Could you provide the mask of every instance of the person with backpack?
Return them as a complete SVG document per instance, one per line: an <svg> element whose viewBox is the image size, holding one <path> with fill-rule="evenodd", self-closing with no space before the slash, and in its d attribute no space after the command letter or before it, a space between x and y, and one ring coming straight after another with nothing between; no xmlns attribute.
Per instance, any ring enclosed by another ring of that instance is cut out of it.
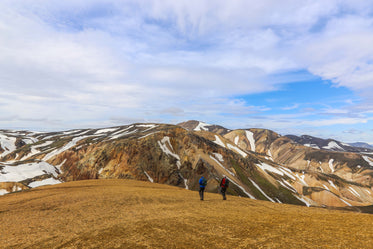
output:
<svg viewBox="0 0 373 249"><path fill-rule="evenodd" d="M229 180L224 174L223 177L220 183L220 190L223 197L223 200L226 200L226 191L229 185Z"/></svg>
<svg viewBox="0 0 373 249"><path fill-rule="evenodd" d="M203 200L204 198L204 191L207 184L207 180L202 176L199 181L200 188L199 190L200 200Z"/></svg>

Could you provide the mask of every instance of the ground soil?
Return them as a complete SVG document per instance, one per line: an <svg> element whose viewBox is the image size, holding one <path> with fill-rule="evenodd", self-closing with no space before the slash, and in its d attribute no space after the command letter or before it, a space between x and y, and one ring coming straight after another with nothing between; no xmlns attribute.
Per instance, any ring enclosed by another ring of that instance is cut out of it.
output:
<svg viewBox="0 0 373 249"><path fill-rule="evenodd" d="M58 185L41 187L26 191L0 196L0 248L372 248L373 234L373 215L344 211L338 211L279 204L230 196L225 202L219 194L205 193L205 201L200 201L197 192L174 187L146 182L127 180L91 180L64 183Z"/></svg>

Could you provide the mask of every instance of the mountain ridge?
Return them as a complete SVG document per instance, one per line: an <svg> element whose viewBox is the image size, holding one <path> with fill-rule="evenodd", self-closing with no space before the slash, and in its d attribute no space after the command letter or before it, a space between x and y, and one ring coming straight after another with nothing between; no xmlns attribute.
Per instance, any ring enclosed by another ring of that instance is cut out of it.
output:
<svg viewBox="0 0 373 249"><path fill-rule="evenodd" d="M0 194L4 194L49 184L89 179L134 179L171 185L193 190L197 190L199 176L205 176L208 180L208 192L217 192L222 175L227 175L232 183L228 194L273 202L312 206L344 207L349 206L370 206L373 202L372 190L373 160L368 154L321 150L301 145L287 137L270 130L254 128L242 130L230 130L220 126L212 125L197 121L189 121L178 125L147 123L96 129L79 129L61 132L32 133L22 132L1 132Z"/></svg>
<svg viewBox="0 0 373 249"><path fill-rule="evenodd" d="M312 148L328 150L333 151L349 152L366 153L373 153L373 147L370 147L369 144L362 143L356 142L358 143L345 143L338 141L334 139L325 139L311 136L307 135L295 136L297 135L285 135L296 142L305 146L312 147Z"/></svg>

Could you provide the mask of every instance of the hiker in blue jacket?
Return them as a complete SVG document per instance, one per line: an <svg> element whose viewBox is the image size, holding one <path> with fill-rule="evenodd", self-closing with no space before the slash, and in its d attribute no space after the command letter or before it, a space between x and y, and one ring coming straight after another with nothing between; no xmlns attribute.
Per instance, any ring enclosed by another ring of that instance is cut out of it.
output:
<svg viewBox="0 0 373 249"><path fill-rule="evenodd" d="M200 188L199 190L200 200L203 200L204 198L204 191L207 184L207 180L202 176L199 181Z"/></svg>

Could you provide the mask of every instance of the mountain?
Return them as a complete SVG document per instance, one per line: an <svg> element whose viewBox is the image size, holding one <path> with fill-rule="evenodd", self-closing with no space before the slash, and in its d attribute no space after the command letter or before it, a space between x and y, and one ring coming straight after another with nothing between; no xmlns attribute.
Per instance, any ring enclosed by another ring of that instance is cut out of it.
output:
<svg viewBox="0 0 373 249"><path fill-rule="evenodd" d="M373 145L368 144L368 143L361 142L357 142L355 143L349 143L349 145L354 147L365 148L371 150L373 150Z"/></svg>
<svg viewBox="0 0 373 249"><path fill-rule="evenodd" d="M273 202L312 206L344 207L349 206L370 206L373 202L372 184L373 168L373 158L368 154L322 150L304 146L287 137L265 129L230 130L223 127L196 121L189 121L178 125L162 124L138 124L98 129L81 129L62 132L40 133L21 131L1 131L0 139L2 150L0 168L0 194L24 190L44 185L88 179L133 179L171 185L197 191L199 178L204 175L208 181L207 191L217 193L222 175L227 175L231 182L228 194Z"/></svg>
<svg viewBox="0 0 373 249"><path fill-rule="evenodd" d="M206 193L205 201L200 201L197 192L171 186L141 181L110 179L69 182L16 193L0 197L0 248L206 248L346 248L371 248L373 236L370 228L373 221L373 215L303 207L229 196L227 201L222 201L221 195Z"/></svg>
<svg viewBox="0 0 373 249"><path fill-rule="evenodd" d="M228 129L224 127L217 125L213 125L198 121L194 120L190 120L190 121L185 122L177 124L177 125L182 127L188 130L199 131L207 131L218 134L219 135L224 135L231 131L231 130Z"/></svg>
<svg viewBox="0 0 373 249"><path fill-rule="evenodd" d="M351 144L343 143L339 141L331 139L324 139L311 136L307 135L298 136L292 135L285 135L294 141L305 146L311 147L313 148L326 150L333 151L347 152L366 153L373 153L373 146L369 146L369 144L361 143L355 143Z"/></svg>

